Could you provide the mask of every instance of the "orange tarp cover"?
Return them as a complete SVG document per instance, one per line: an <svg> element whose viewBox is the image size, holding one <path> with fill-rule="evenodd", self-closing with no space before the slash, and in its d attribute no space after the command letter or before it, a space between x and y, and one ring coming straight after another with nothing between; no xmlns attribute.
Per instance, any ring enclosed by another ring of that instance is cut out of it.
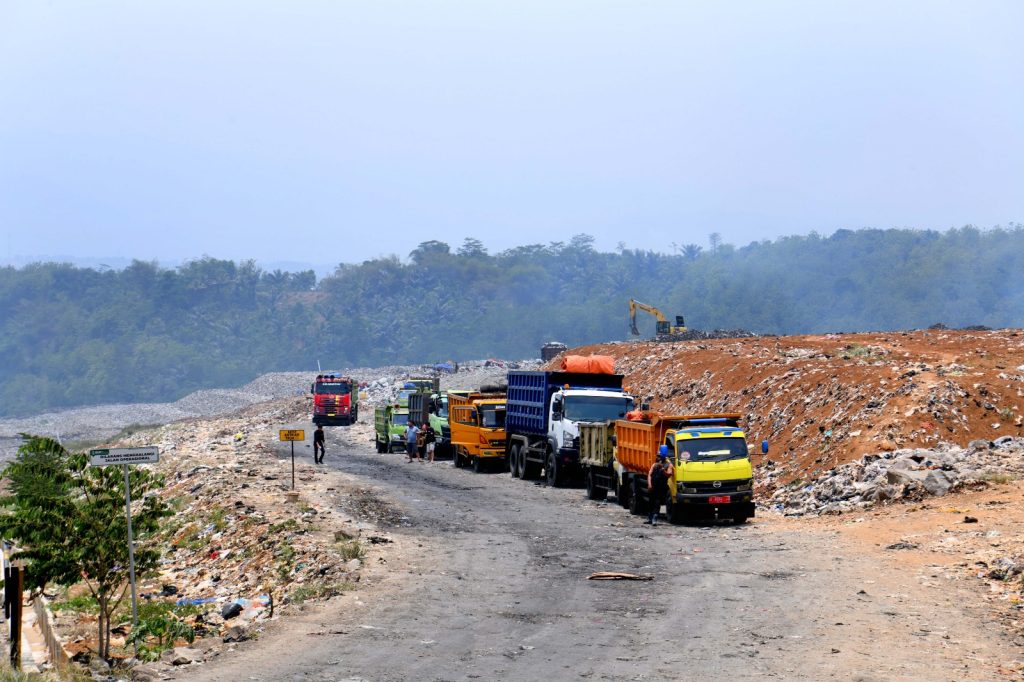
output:
<svg viewBox="0 0 1024 682"><path fill-rule="evenodd" d="M562 371L586 373L614 374L614 357L605 355L592 355L588 356L576 355L568 355L563 357L561 364Z"/></svg>

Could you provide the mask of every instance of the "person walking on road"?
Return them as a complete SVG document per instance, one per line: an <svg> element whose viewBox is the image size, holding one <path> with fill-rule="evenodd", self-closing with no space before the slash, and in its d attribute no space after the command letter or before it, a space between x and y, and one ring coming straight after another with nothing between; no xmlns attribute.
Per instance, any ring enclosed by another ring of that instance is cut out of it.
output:
<svg viewBox="0 0 1024 682"><path fill-rule="evenodd" d="M316 464L322 464L325 451L325 436L322 424L318 424L313 436L314 456L314 460Z"/></svg>
<svg viewBox="0 0 1024 682"><path fill-rule="evenodd" d="M425 448L427 460L430 462L435 462L434 458L436 438L436 433L430 425L429 423L424 423L423 427Z"/></svg>
<svg viewBox="0 0 1024 682"><path fill-rule="evenodd" d="M407 462L412 462L417 454L418 443L417 443L419 431L414 422L410 421L407 426L406 433Z"/></svg>
<svg viewBox="0 0 1024 682"><path fill-rule="evenodd" d="M665 503L669 489L668 482L674 474L674 468L669 458L669 446L662 444L659 449L658 458L652 466L648 475L649 505L649 517L647 523L656 525L661 506Z"/></svg>

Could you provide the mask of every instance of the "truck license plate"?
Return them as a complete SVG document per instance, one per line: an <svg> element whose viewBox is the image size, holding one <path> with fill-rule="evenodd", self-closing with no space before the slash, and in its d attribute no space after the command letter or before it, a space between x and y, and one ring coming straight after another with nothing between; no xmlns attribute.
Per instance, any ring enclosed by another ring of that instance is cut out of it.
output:
<svg viewBox="0 0 1024 682"><path fill-rule="evenodd" d="M710 504L728 504L731 500L730 496L712 496L708 498Z"/></svg>

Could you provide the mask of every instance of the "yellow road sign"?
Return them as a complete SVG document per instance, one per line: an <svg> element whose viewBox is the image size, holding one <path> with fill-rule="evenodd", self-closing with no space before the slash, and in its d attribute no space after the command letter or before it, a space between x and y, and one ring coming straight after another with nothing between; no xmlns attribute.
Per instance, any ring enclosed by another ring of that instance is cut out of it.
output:
<svg viewBox="0 0 1024 682"><path fill-rule="evenodd" d="M305 431L300 429L296 430L279 430L280 441L305 441Z"/></svg>

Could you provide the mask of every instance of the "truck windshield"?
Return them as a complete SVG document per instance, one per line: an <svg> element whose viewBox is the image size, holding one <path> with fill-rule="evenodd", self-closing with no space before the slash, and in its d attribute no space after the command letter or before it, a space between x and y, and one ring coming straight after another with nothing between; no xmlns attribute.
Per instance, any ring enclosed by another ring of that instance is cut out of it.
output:
<svg viewBox="0 0 1024 682"><path fill-rule="evenodd" d="M316 393L319 394L346 395L350 393L350 387L348 383L340 382L321 382L316 384Z"/></svg>
<svg viewBox="0 0 1024 682"><path fill-rule="evenodd" d="M485 428L495 428L500 429L505 427L506 407L502 405L480 405L481 426Z"/></svg>
<svg viewBox="0 0 1024 682"><path fill-rule="evenodd" d="M707 438L677 441L677 452L681 460L698 461L723 461L733 459L740 459L749 457L745 439L731 437L729 438Z"/></svg>
<svg viewBox="0 0 1024 682"><path fill-rule="evenodd" d="M442 419L448 419L448 396L443 397L439 398L437 408L437 416Z"/></svg>
<svg viewBox="0 0 1024 682"><path fill-rule="evenodd" d="M392 423L396 425L406 425L408 422L408 414L399 414L397 413L392 415Z"/></svg>
<svg viewBox="0 0 1024 682"><path fill-rule="evenodd" d="M624 417L627 412L633 409L633 399L617 396L567 396L565 400L564 413L565 418L572 421L595 422L619 419Z"/></svg>

